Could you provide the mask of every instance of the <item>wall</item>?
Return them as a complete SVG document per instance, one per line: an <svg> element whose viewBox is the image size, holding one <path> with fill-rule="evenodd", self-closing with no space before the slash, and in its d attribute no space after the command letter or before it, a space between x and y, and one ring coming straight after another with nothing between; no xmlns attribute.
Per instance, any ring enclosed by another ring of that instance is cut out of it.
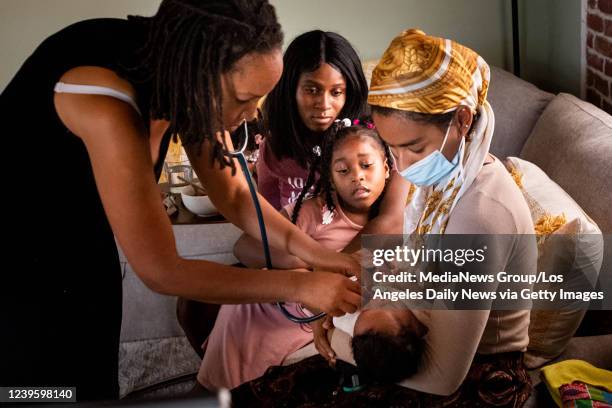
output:
<svg viewBox="0 0 612 408"><path fill-rule="evenodd" d="M519 0L519 6L521 46L521 77L550 92L568 92L577 96L581 96L581 59L584 47L581 41L581 0Z"/></svg>
<svg viewBox="0 0 612 408"><path fill-rule="evenodd" d="M403 29L414 26L419 27L432 34L454 38L478 51L492 64L503 67L511 67L510 51L509 2L505 0L384 0L376 2L369 0L312 0L306 1L284 0L270 0L275 5L284 30L287 44L300 33L315 28L337 31L347 37L354 45L363 59L379 57L392 38ZM0 0L0 90L4 88L21 64L45 37L71 23L81 19L97 17L122 17L128 14L152 15L157 7L160 0Z"/></svg>
<svg viewBox="0 0 612 408"><path fill-rule="evenodd" d="M270 0L276 7L286 35L286 44L302 32L316 28L336 31L347 37L354 45L363 59L377 58L397 33L406 28L416 26L431 34L452 38L476 50L491 64L512 70L512 49L510 0L311 0L307 1L285 0ZM550 91L565 91L580 95L580 0L520 0L522 67L525 78ZM99 17L122 17L128 14L152 15L160 0L48 0L0 0L0 90L4 88L24 60L46 36L73 22L86 18Z"/></svg>
<svg viewBox="0 0 612 408"><path fill-rule="evenodd" d="M612 93L611 89L612 83L612 0L589 0L587 8L587 15L586 19L587 27L586 50L587 67L586 84L586 97L588 101L600 107L610 113L612 113Z"/></svg>
<svg viewBox="0 0 612 408"><path fill-rule="evenodd" d="M286 43L302 32L317 28L336 31L348 38L358 51L363 59L378 58L386 48L394 36L406 28L417 27L432 35L452 38L476 50L491 64L507 68L511 67L511 52L510 11L509 2L505 0L386 0L379 1L365 0L313 0L297 3L291 0L270 0L275 4L286 34Z"/></svg>
<svg viewBox="0 0 612 408"><path fill-rule="evenodd" d="M0 90L4 89L7 84L25 60L34 50L41 41L51 34L66 26L79 20L98 17L123 17L129 14L137 14L150 15L155 13L160 0L106 0L102 1L92 0L0 0Z"/></svg>

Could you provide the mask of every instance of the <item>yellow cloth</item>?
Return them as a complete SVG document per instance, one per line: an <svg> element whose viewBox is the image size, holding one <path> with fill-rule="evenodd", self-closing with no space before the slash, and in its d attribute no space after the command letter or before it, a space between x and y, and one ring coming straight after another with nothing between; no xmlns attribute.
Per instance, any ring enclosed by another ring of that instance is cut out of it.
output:
<svg viewBox="0 0 612 408"><path fill-rule="evenodd" d="M563 385L578 381L597 387L602 387L612 392L612 371L601 369L581 360L567 360L546 366L542 369L543 378L553 399L560 408L562 405L559 387Z"/></svg>
<svg viewBox="0 0 612 408"><path fill-rule="evenodd" d="M434 114L446 113L455 109L460 105L466 105L476 112L478 106L482 106L486 98L490 76L489 68L486 62L474 51L451 40L429 36L417 29L410 29L403 32L394 39L383 55L373 72L368 99L369 104L384 107L416 112Z"/></svg>

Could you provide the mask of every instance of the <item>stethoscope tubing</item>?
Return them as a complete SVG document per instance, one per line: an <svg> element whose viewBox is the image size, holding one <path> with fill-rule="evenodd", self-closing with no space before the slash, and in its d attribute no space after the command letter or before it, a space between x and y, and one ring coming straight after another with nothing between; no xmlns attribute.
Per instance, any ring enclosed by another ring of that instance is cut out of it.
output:
<svg viewBox="0 0 612 408"><path fill-rule="evenodd" d="M237 158L249 188L257 215L261 238L263 246L266 265L268 269L272 269L272 263L267 234L263 215L255 186L250 173L244 153L248 144L248 134L247 123L245 119L244 123L245 139L243 144L240 149L228 153ZM296 323L309 323L322 318L326 315L323 312L309 317L300 317L294 315L286 309L283 302L277 302L277 305L280 309L283 315L289 320Z"/></svg>

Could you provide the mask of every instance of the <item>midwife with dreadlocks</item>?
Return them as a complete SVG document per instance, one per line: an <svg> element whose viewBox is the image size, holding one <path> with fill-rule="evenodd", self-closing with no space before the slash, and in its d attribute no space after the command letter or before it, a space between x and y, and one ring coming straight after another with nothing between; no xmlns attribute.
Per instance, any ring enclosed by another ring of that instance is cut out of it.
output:
<svg viewBox="0 0 612 408"><path fill-rule="evenodd" d="M170 138L180 138L192 164L215 206L227 219L253 237L259 237L258 221L249 189L235 159L226 153L234 150L228 132L255 115L258 100L271 91L282 74L282 32L273 7L265 0L163 0L155 16L87 20L72 25L47 38L28 58L0 96L0 114L6 136L4 150L23 154L9 156L7 168L19 169L19 179L37 186L20 191L20 213L29 215L5 232L12 238L7 251L20 265L2 277L2 334L0 386L76 386L78 400L118 398L118 354L122 309L122 275L115 238L138 276L153 291L211 303L298 302L336 316L355 311L360 302L359 285L347 276L359 274L359 264L351 257L320 245L261 199L270 244L318 269L314 273L236 268L201 260L185 260L178 255L171 225L161 201L157 183ZM69 175L69 186L58 183L55 175ZM40 197L55 197L45 201L44 214L40 212Z"/></svg>

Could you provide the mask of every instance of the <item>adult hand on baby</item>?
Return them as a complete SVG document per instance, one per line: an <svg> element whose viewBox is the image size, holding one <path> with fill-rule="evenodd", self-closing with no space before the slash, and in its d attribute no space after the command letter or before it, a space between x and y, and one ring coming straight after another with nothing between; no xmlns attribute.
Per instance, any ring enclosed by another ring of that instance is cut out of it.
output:
<svg viewBox="0 0 612 408"><path fill-rule="evenodd" d="M349 254L336 252L330 250L323 254L318 254L312 269L316 271L318 270L329 271L341 274L347 276L355 276L359 279L361 275L361 266L357 259Z"/></svg>
<svg viewBox="0 0 612 408"><path fill-rule="evenodd" d="M364 269L370 269L374 268L374 256L372 250L368 248L362 248L350 254Z"/></svg>
<svg viewBox="0 0 612 408"><path fill-rule="evenodd" d="M330 316L326 316L326 317L315 321L310 324L313 330L314 343L317 350L329 363L330 365L334 366L336 362L336 355L331 346L328 337L328 330L333 328L332 318Z"/></svg>
<svg viewBox="0 0 612 408"><path fill-rule="evenodd" d="M361 304L360 284L346 277L334 273L314 271L310 273L297 274L298 284L298 301L306 306L309 310L321 310L332 316L340 316L346 313L354 313Z"/></svg>
<svg viewBox="0 0 612 408"><path fill-rule="evenodd" d="M380 263L376 266L375 261L381 262L381 258L377 260L372 249L366 248L361 248L361 249L351 254L361 264L362 268L372 274L375 271L380 271L388 275L393 274L398 274L402 269L401 263L394 259L392 260L384 260L381 265Z"/></svg>

